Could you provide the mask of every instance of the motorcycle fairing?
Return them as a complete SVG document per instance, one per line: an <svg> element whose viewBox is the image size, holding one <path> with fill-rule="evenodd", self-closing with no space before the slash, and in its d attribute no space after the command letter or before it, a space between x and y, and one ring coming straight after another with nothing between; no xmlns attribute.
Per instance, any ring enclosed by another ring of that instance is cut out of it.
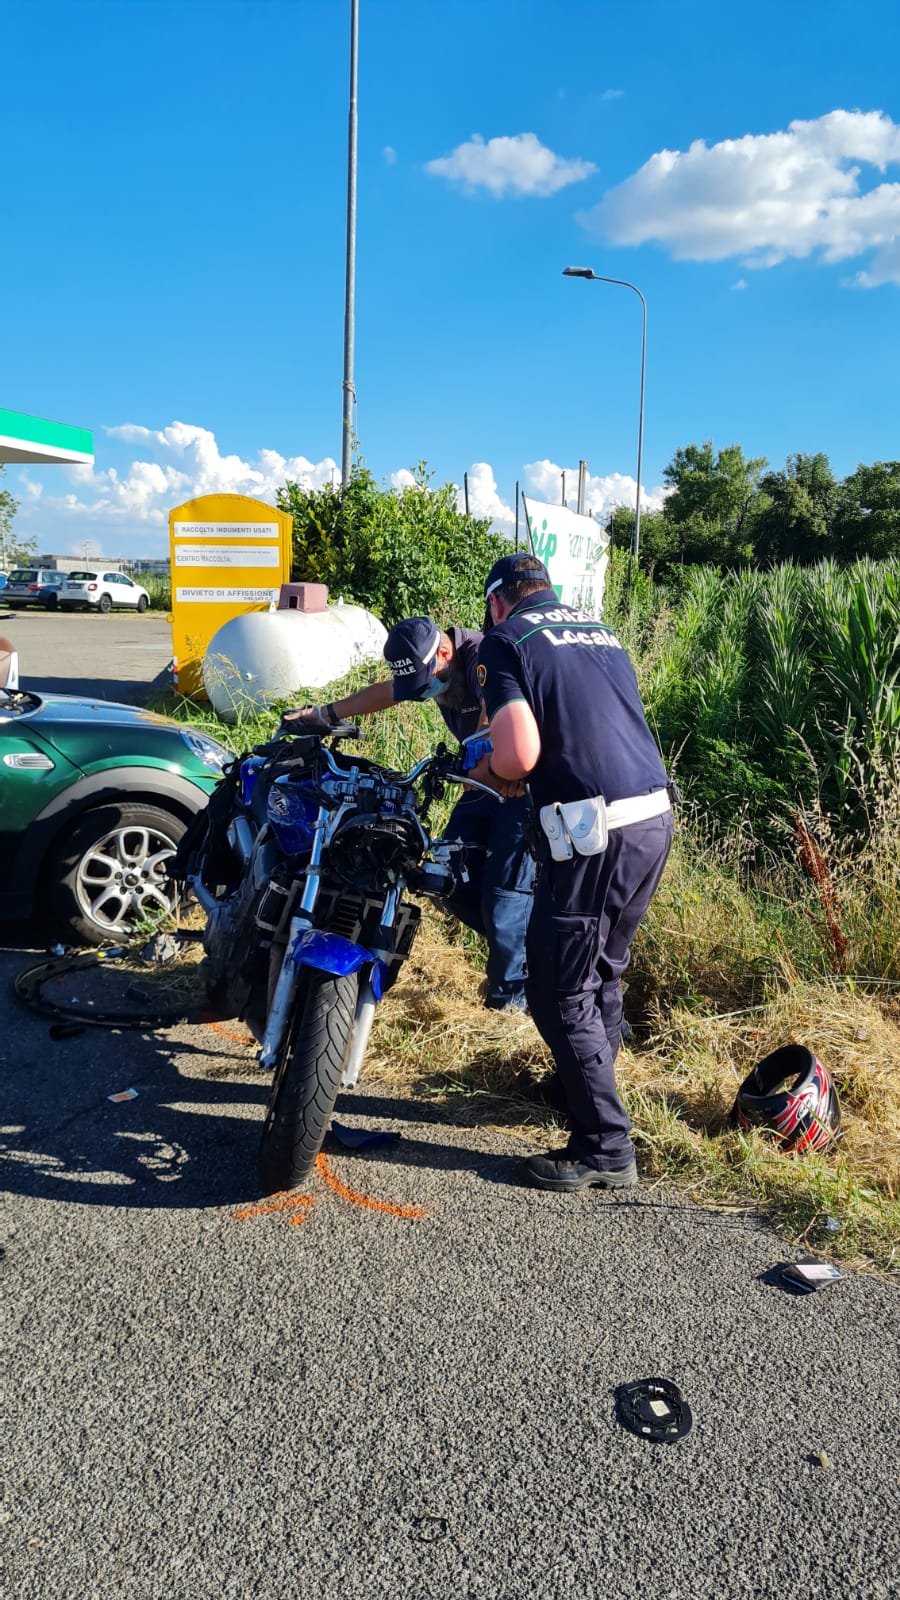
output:
<svg viewBox="0 0 900 1600"><path fill-rule="evenodd" d="M372 964L371 980L372 990L376 1000L381 1000L384 988L384 979L388 970L385 963L362 946L337 934L315 929L307 929L298 934L291 947L291 953L297 967L306 965L336 975L347 975L358 971L368 964Z"/></svg>

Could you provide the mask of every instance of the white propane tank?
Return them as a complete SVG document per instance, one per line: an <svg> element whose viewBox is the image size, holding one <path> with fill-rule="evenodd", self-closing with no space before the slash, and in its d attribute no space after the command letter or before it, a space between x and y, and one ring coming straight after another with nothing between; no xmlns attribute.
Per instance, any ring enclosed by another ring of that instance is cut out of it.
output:
<svg viewBox="0 0 900 1600"><path fill-rule="evenodd" d="M211 639L202 663L203 684L215 711L227 721L235 721L239 712L266 709L277 700L293 698L300 690L322 688L364 660L379 660L388 633L380 621L365 608L340 602L323 610L306 612L272 607L267 611L245 613L226 622Z"/></svg>

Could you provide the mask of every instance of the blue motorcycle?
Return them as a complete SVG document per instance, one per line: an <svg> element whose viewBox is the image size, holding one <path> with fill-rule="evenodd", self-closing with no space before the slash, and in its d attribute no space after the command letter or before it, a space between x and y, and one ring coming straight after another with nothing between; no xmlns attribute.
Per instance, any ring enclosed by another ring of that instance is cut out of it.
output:
<svg viewBox="0 0 900 1600"><path fill-rule="evenodd" d="M430 838L426 817L448 783L469 783L464 766L473 764L474 752L451 753L443 746L404 775L340 748L360 735L358 727L343 723L334 728L279 737L233 764L183 844L174 873L187 883L207 914L203 969L210 1006L220 1015L242 1017L259 1041L258 1064L273 1074L260 1151L260 1176L266 1194L302 1184L320 1151L338 1093L356 1085L379 999L393 984L414 943L421 912L407 895L447 897L467 875L464 846Z"/></svg>

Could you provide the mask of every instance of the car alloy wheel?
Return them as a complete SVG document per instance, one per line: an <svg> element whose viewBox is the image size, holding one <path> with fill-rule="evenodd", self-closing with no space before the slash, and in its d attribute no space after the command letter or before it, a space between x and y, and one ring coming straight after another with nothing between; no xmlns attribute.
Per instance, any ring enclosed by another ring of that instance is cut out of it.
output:
<svg viewBox="0 0 900 1600"><path fill-rule="evenodd" d="M124 936L175 911L176 897L167 879L167 868L186 826L181 819L158 807L134 802L121 802L86 813L48 858L45 867L45 880L51 906L60 922L82 942L93 943Z"/></svg>
<svg viewBox="0 0 900 1600"><path fill-rule="evenodd" d="M115 933L129 923L157 918L169 914L172 909L172 901L166 885L166 868L175 851L175 841L161 830L129 822L107 834L83 855L77 870L75 892L83 913L94 923Z"/></svg>

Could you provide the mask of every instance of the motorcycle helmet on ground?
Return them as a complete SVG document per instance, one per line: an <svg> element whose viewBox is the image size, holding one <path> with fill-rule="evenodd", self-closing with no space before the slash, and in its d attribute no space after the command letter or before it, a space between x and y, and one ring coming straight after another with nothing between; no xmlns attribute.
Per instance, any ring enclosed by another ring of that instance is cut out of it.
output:
<svg viewBox="0 0 900 1600"><path fill-rule="evenodd" d="M837 1094L827 1072L807 1047L791 1044L779 1048L759 1062L740 1086L731 1114L731 1124L746 1130L754 1126L776 1133L783 1151L794 1153L826 1150L840 1134L840 1112Z"/></svg>

